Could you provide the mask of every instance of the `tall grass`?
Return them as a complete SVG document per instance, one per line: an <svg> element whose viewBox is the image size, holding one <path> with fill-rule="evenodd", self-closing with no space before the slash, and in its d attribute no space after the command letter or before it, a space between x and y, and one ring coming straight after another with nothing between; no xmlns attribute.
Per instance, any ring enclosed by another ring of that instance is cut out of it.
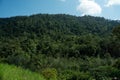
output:
<svg viewBox="0 0 120 80"><path fill-rule="evenodd" d="M23 68L12 66L14 65L11 66L7 64L0 64L0 80L45 80L41 75L34 72L30 72L32 71L21 69Z"/></svg>

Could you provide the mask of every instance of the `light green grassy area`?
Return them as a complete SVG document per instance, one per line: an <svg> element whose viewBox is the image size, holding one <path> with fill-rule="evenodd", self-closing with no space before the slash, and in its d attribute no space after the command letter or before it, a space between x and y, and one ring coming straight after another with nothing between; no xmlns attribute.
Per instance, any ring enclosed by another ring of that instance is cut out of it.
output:
<svg viewBox="0 0 120 80"><path fill-rule="evenodd" d="M32 71L22 69L22 68L11 65L5 64L0 64L0 80L45 80L41 75L34 72L30 72Z"/></svg>

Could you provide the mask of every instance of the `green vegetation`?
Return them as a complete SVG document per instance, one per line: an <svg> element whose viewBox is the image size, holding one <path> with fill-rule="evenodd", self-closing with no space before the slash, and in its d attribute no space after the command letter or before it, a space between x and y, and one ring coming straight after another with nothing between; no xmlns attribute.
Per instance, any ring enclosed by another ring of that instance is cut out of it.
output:
<svg viewBox="0 0 120 80"><path fill-rule="evenodd" d="M41 76L39 76L41 75L34 72L28 71L30 70L25 70L19 67L12 66L5 64L0 64L0 80L46 80Z"/></svg>
<svg viewBox="0 0 120 80"><path fill-rule="evenodd" d="M69 15L61 14L52 15L46 14L37 14L39 15L23 16L19 16L8 18L0 18L0 62L14 65L39 73L39 75L43 75L46 80L95 80L93 79L100 80L111 80L114 78L118 78L119 80L120 70L120 58L119 60L120 54L120 21L108 20L101 17L96 17L88 16L78 17Z"/></svg>
<svg viewBox="0 0 120 80"><path fill-rule="evenodd" d="M43 76L48 80L57 80L57 73L56 69L52 69L48 68L46 70L45 68L42 72Z"/></svg>

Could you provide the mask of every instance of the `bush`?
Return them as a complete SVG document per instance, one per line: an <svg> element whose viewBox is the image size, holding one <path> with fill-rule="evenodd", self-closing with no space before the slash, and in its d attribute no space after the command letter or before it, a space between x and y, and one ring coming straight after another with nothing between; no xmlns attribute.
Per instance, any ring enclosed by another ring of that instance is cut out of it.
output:
<svg viewBox="0 0 120 80"><path fill-rule="evenodd" d="M120 69L120 59L117 59L117 60L114 64L113 66L119 69Z"/></svg>
<svg viewBox="0 0 120 80"><path fill-rule="evenodd" d="M89 80L90 78L90 74L87 72L81 72L75 71L67 70L63 72L61 77L62 79L63 80Z"/></svg>
<svg viewBox="0 0 120 80"><path fill-rule="evenodd" d="M47 68L42 71L42 75L48 80L57 80L57 70L53 68Z"/></svg>
<svg viewBox="0 0 120 80"><path fill-rule="evenodd" d="M110 66L101 66L97 68L95 68L91 71L92 75L92 77L93 75L95 79L103 80L104 79L107 77L108 78L112 78L116 77L119 78L120 72L118 69Z"/></svg>

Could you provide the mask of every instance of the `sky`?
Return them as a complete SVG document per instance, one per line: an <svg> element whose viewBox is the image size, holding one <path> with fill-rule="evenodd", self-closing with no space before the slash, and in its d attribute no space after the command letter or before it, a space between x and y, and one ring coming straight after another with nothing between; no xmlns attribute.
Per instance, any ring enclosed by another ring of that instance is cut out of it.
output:
<svg viewBox="0 0 120 80"><path fill-rule="evenodd" d="M120 21L120 0L0 0L0 16L1 18L15 16L25 16L25 15L29 16L29 15L42 13L42 14L46 13L44 14L67 14L79 16L89 15L93 16L97 16L104 17L108 19L117 20L119 19Z"/></svg>

